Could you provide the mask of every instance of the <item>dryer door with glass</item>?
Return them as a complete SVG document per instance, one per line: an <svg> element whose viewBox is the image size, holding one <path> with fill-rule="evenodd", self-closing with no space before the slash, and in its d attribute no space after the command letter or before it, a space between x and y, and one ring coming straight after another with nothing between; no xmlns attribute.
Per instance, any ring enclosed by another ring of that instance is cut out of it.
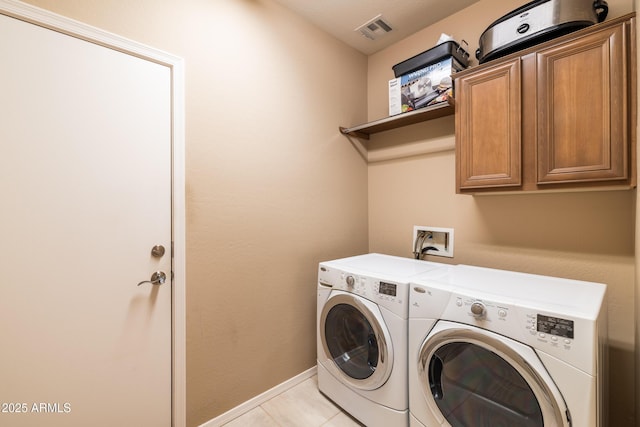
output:
<svg viewBox="0 0 640 427"><path fill-rule="evenodd" d="M486 330L467 325L439 320L420 347L418 362L418 372L423 393L432 418L431 422L454 427L484 427L507 426L530 427L571 427L570 416L563 398L538 357L532 348L513 340Z"/></svg>
<svg viewBox="0 0 640 427"><path fill-rule="evenodd" d="M319 325L319 331L326 360L321 361L330 372L344 382L356 388L364 390L373 390L382 386L389 378L393 364L393 351L390 335L378 306L372 302L356 295L340 291L333 291L322 309Z"/></svg>

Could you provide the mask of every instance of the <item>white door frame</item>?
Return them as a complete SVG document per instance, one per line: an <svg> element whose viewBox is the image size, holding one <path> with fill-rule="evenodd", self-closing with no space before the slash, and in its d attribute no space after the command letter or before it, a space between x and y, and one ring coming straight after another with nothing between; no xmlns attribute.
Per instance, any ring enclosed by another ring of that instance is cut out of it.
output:
<svg viewBox="0 0 640 427"><path fill-rule="evenodd" d="M0 0L0 14L12 17L71 36L128 54L166 66L171 70L172 132L172 213L173 278L172 295L172 427L186 427L186 297L185 288L186 278L185 269L186 265L185 254L185 179L184 152L185 148L184 111L184 64L181 58L65 17L15 0Z"/></svg>

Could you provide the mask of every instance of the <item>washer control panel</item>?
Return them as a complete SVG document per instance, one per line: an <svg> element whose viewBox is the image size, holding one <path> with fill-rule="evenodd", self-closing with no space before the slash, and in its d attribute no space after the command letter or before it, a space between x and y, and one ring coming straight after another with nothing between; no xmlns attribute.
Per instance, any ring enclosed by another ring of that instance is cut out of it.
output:
<svg viewBox="0 0 640 427"><path fill-rule="evenodd" d="M378 292L382 297L382 295L390 297L397 297L397 291L398 285L394 283L389 282L379 281L378 284Z"/></svg>
<svg viewBox="0 0 640 427"><path fill-rule="evenodd" d="M574 346L576 337L576 322L568 318L549 314L486 299L477 298L466 295L458 295L452 294L449 306L444 315L447 320L452 320L470 324L509 336L520 336L531 345L541 348L555 348L570 352Z"/></svg>
<svg viewBox="0 0 640 427"><path fill-rule="evenodd" d="M404 301L405 299L400 290L401 284L389 281L382 280L366 276L342 272L340 279L340 284L332 286L336 289L341 289L372 299L379 299L387 301Z"/></svg>
<svg viewBox="0 0 640 427"><path fill-rule="evenodd" d="M470 309L471 314L475 317L480 319L486 316L486 308L484 304L480 301L476 301L471 304Z"/></svg>
<svg viewBox="0 0 640 427"><path fill-rule="evenodd" d="M575 321L553 316L536 313L530 313L526 315L527 321L526 327L531 335L535 335L541 340L548 340L552 343L561 343L567 346L571 345L575 337Z"/></svg>
<svg viewBox="0 0 640 427"><path fill-rule="evenodd" d="M475 327L496 335L496 338L516 347L523 345L532 348L544 363L554 358L590 375L597 374L601 350L606 344L607 335L605 287L601 284L460 265L443 270L443 274L432 277L421 276L410 283L409 320L447 321Z"/></svg>
<svg viewBox="0 0 640 427"><path fill-rule="evenodd" d="M358 274L351 272L325 268L321 268L319 284L323 287L329 287L335 290L340 290L358 295L386 308L403 317L408 317L408 284L385 279Z"/></svg>
<svg viewBox="0 0 640 427"><path fill-rule="evenodd" d="M511 321L513 320L508 318L511 308L509 305L495 302L489 300L460 295L454 295L453 298L455 307L459 308L456 318L463 314L464 321L471 319L475 321L480 321L493 322L494 320L507 321Z"/></svg>
<svg viewBox="0 0 640 427"><path fill-rule="evenodd" d="M365 277L345 273L341 273L339 283L333 287L339 289L345 290L362 296L369 297L371 294L371 287L369 283Z"/></svg>

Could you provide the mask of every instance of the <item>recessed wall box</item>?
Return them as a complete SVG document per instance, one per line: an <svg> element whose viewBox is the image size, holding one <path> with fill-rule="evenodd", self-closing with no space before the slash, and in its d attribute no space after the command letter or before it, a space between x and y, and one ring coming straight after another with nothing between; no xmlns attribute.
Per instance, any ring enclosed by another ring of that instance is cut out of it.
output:
<svg viewBox="0 0 640 427"><path fill-rule="evenodd" d="M415 259L420 259L425 255L433 255L453 258L454 250L454 229L450 228L435 227L429 226L414 226L413 233L413 251Z"/></svg>

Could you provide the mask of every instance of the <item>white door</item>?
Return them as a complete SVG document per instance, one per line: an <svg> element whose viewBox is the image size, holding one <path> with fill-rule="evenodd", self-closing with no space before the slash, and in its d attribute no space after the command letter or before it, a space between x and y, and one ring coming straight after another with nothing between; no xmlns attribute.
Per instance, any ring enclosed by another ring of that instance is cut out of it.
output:
<svg viewBox="0 0 640 427"><path fill-rule="evenodd" d="M0 14L0 262L0 426L171 426L171 344L171 71L168 67ZM142 283L158 270L168 275L163 285ZM151 251L156 244L167 249L163 256L152 256Z"/></svg>

